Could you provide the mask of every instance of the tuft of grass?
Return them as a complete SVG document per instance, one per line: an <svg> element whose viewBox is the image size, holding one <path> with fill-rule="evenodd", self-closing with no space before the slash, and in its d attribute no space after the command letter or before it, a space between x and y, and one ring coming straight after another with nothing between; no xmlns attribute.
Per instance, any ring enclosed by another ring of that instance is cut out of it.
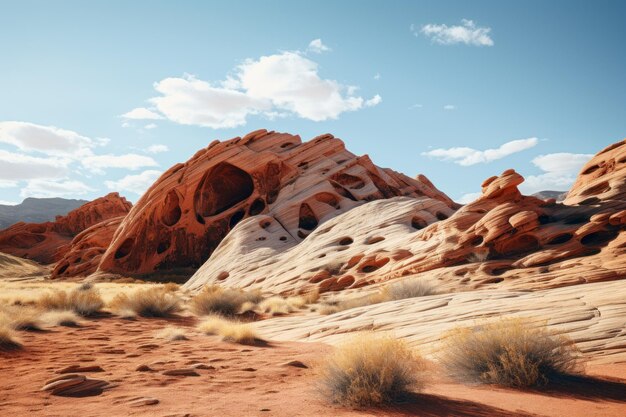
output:
<svg viewBox="0 0 626 417"><path fill-rule="evenodd" d="M68 292L59 290L46 294L39 298L37 305L44 310L70 310L82 316L89 316L98 312L103 308L105 304L100 295L98 290L91 284L84 284Z"/></svg>
<svg viewBox="0 0 626 417"><path fill-rule="evenodd" d="M436 292L433 284L425 280L419 279L409 279L387 285L382 289L383 299L387 301L427 296L436 294Z"/></svg>
<svg viewBox="0 0 626 417"><path fill-rule="evenodd" d="M221 335L224 341L242 344L251 345L255 344L261 340L252 327L248 324L234 321L218 316L209 316L197 326L198 330L206 334L213 335Z"/></svg>
<svg viewBox="0 0 626 417"><path fill-rule="evenodd" d="M131 318L135 315L139 315L145 317L166 317L182 310L181 301L176 294L161 287L156 287L152 288L136 290L130 294L122 293L115 296L110 302L109 307L115 312L126 318Z"/></svg>
<svg viewBox="0 0 626 417"><path fill-rule="evenodd" d="M79 317L71 310L59 310L57 311L53 311L45 312L41 317L41 321L47 325L52 326L78 327L80 323Z"/></svg>
<svg viewBox="0 0 626 417"><path fill-rule="evenodd" d="M180 328L172 327L166 327L155 334L156 338L165 339L169 341L173 341L188 340L184 329Z"/></svg>
<svg viewBox="0 0 626 417"><path fill-rule="evenodd" d="M374 333L363 333L355 336L335 350L327 359L321 370L320 388L325 396L334 402L352 406L369 406L392 402L400 399L409 392L421 389L426 381L425 363L420 356L407 347L406 342L387 336L381 336Z"/></svg>
<svg viewBox="0 0 626 417"><path fill-rule="evenodd" d="M180 290L180 285L172 282L169 282L163 285L163 289L168 292L176 292Z"/></svg>
<svg viewBox="0 0 626 417"><path fill-rule="evenodd" d="M197 315L207 315L216 314L226 316L232 316L237 314L242 310L242 306L247 303L257 304L263 300L263 297L259 291L245 291L238 289L227 289L217 286L207 286L199 293L192 298L190 302L191 310Z"/></svg>
<svg viewBox="0 0 626 417"><path fill-rule="evenodd" d="M7 307L0 309L0 326L5 326L15 330L37 331L42 330L42 322L40 318L40 312L35 308L24 306L7 306Z"/></svg>
<svg viewBox="0 0 626 417"><path fill-rule="evenodd" d="M545 326L533 326L527 319L502 319L498 321L473 327L453 330L445 340L445 348L442 363L452 377L465 383L481 383L494 384L511 387L533 387L545 385L561 377L578 372L576 347L569 339L553 333Z"/></svg>
<svg viewBox="0 0 626 417"><path fill-rule="evenodd" d="M22 343L17 337L14 330L10 327L5 325L0 325L0 351L4 351L15 350L22 348Z"/></svg>

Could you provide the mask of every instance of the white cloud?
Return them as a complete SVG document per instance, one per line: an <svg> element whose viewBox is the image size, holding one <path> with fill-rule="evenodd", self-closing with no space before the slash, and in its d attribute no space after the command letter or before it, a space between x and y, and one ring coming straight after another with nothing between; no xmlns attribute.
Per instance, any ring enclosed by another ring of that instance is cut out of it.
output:
<svg viewBox="0 0 626 417"><path fill-rule="evenodd" d="M423 105L421 104L414 104L408 107L410 108L407 109L423 108Z"/></svg>
<svg viewBox="0 0 626 417"><path fill-rule="evenodd" d="M463 44L477 46L494 46L494 41L490 36L491 28L485 27L477 27L475 23L471 20L463 19L461 26L448 26L444 24L430 24L424 25L418 32L416 26L411 24L411 30L417 37L420 33L432 40L432 42L444 45Z"/></svg>
<svg viewBox="0 0 626 417"><path fill-rule="evenodd" d="M96 155L85 158L82 161L82 165L89 170L95 173L104 174L103 168L119 168L131 170L137 170L146 167L158 166L157 162L150 157L144 155L134 154L128 154L118 155L107 154L103 155Z"/></svg>
<svg viewBox="0 0 626 417"><path fill-rule="evenodd" d="M0 205L7 205L12 206L20 204L19 202L9 201L4 200L0 200Z"/></svg>
<svg viewBox="0 0 626 417"><path fill-rule="evenodd" d="M457 106L449 104L448 105L444 105L443 108L445 110L455 110Z"/></svg>
<svg viewBox="0 0 626 417"><path fill-rule="evenodd" d="M79 159L92 153L91 149L102 144L104 139L97 139L96 141L72 131L58 128L53 126L46 126L25 122L10 121L0 122L0 143L6 143L12 145L25 152L37 152L49 155L61 157L66 157L74 159Z"/></svg>
<svg viewBox="0 0 626 417"><path fill-rule="evenodd" d="M163 117L157 113L149 109L143 107L134 108L134 109L120 116L125 119L136 120L156 120L163 119Z"/></svg>
<svg viewBox="0 0 626 417"><path fill-rule="evenodd" d="M135 175L128 175L117 181L104 181L107 187L112 190L123 192L130 192L141 195L159 178L162 173L160 171L152 170L146 170L139 174Z"/></svg>
<svg viewBox="0 0 626 417"><path fill-rule="evenodd" d="M335 80L320 78L318 64L297 51L264 56L257 59L247 59L240 65L224 81L213 83L201 80L188 74L180 78L166 78L154 84L155 90L162 95L149 100L165 117L179 124L204 126L216 129L229 128L245 125L249 115L259 115L270 118L281 117L289 115L315 121L336 119L343 113L377 105L383 100L378 94L368 100L356 95L356 87L341 84Z"/></svg>
<svg viewBox="0 0 626 417"><path fill-rule="evenodd" d="M13 180L1 180L0 178L0 188L13 188L18 186L18 182Z"/></svg>
<svg viewBox="0 0 626 417"><path fill-rule="evenodd" d="M505 143L498 148L493 149L479 150L467 147L456 147L445 149L442 148L422 153L422 155L427 156L446 161L451 161L462 166L469 166L481 163L486 163L503 158L512 154L534 147L538 142L538 138L532 138L515 140Z"/></svg>
<svg viewBox="0 0 626 417"><path fill-rule="evenodd" d="M480 192L476 192L472 193L467 193L462 195L458 200L458 202L462 204L466 204L470 203L474 201L482 195L482 193Z"/></svg>
<svg viewBox="0 0 626 417"><path fill-rule="evenodd" d="M146 125L145 124L144 129L145 129L149 130L154 129L158 127L158 125L154 123L151 123Z"/></svg>
<svg viewBox="0 0 626 417"><path fill-rule="evenodd" d="M65 197L83 195L96 190L79 181L71 180L58 180L58 181L43 179L35 179L33 180L29 180L26 187L21 190L20 194L22 198L31 197L45 198L54 197Z"/></svg>
<svg viewBox="0 0 626 417"><path fill-rule="evenodd" d="M327 46L318 38L313 40L309 43L308 50L309 50L315 53L321 53L329 51L331 51L331 49Z"/></svg>
<svg viewBox="0 0 626 417"><path fill-rule="evenodd" d="M169 151L169 147L163 144L155 144L150 146L146 149L147 152L155 154Z"/></svg>
<svg viewBox="0 0 626 417"><path fill-rule="evenodd" d="M69 161L65 159L46 157L47 158L36 157L19 153L15 153L3 150L0 150L0 181L8 182L10 183L22 180L42 178L60 178L65 176L68 170L67 166Z"/></svg>
<svg viewBox="0 0 626 417"><path fill-rule="evenodd" d="M545 173L527 176L525 182L520 185L520 189L526 194L532 194L541 191L565 191L569 189L575 180L577 175L583 166L594 155L588 154L557 153L541 155L532 160L533 164Z"/></svg>
<svg viewBox="0 0 626 417"><path fill-rule="evenodd" d="M375 80L379 80L381 77L380 73L376 73L373 78Z"/></svg>

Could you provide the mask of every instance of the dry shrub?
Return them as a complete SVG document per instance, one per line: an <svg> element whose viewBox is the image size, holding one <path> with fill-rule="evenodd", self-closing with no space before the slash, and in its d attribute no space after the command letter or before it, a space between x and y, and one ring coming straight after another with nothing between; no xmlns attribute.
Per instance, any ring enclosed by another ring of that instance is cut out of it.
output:
<svg viewBox="0 0 626 417"><path fill-rule="evenodd" d="M199 293L191 299L190 304L192 311L198 315L205 315L216 314L226 316L232 316L239 313L245 303L251 303L256 304L262 301L263 297L259 291L245 291L238 289L227 289L217 286L207 286Z"/></svg>
<svg viewBox="0 0 626 417"><path fill-rule="evenodd" d="M323 303L318 310L319 313L323 315L333 314L337 312L379 303L386 301L382 292L377 292L369 295L336 302Z"/></svg>
<svg viewBox="0 0 626 417"><path fill-rule="evenodd" d="M173 293L161 287L156 287L152 288L136 290L130 294L122 293L115 296L111 301L109 305L111 309L122 316L127 318L132 317L136 314L145 317L166 317L177 312L181 311L181 301L179 297Z"/></svg>
<svg viewBox="0 0 626 417"><path fill-rule="evenodd" d="M382 290L382 294L385 301L399 300L403 299L427 296L436 294L433 284L427 281L420 279L411 279L409 280L405 280L387 285Z"/></svg>
<svg viewBox="0 0 626 417"><path fill-rule="evenodd" d="M416 353L409 349L404 341L387 336L382 336L371 333L362 333L355 336L343 345L337 348L328 358L321 371L321 390L325 396L335 402L346 405L359 406L374 405L391 402L399 399L411 391L421 389L425 381L425 363Z"/></svg>
<svg viewBox="0 0 626 417"><path fill-rule="evenodd" d="M84 284L68 292L58 290L44 295L37 301L37 305L44 310L70 310L82 316L89 316L94 314L101 310L104 306L104 302L101 297L98 290L90 284Z"/></svg>
<svg viewBox="0 0 626 417"><path fill-rule="evenodd" d="M163 289L168 292L176 292L180 290L180 285L172 282L170 282L163 285Z"/></svg>
<svg viewBox="0 0 626 417"><path fill-rule="evenodd" d="M155 333L155 337L168 340L169 341L173 341L188 340L184 329L180 328L172 327L167 327Z"/></svg>
<svg viewBox="0 0 626 417"><path fill-rule="evenodd" d="M542 386L560 377L577 372L577 349L569 339L551 332L545 325L537 327L532 325L527 319L503 319L489 324L453 330L445 340L446 347L441 361L451 376L463 382L495 384L512 387L523 387Z"/></svg>
<svg viewBox="0 0 626 417"><path fill-rule="evenodd" d="M41 321L45 324L49 326L59 326L74 327L78 327L80 323L79 318L73 311L69 310L61 310L57 311L51 311L44 313L41 317Z"/></svg>
<svg viewBox="0 0 626 417"><path fill-rule="evenodd" d="M218 316L210 316L198 325L198 330L206 334L223 336L222 337L224 341L250 345L256 344L260 339L252 327L248 324L234 321Z"/></svg>
<svg viewBox="0 0 626 417"><path fill-rule="evenodd" d="M26 306L8 306L0 309L0 326L7 327L16 330L20 330L37 331L42 329L42 322L40 318L40 312L34 308Z"/></svg>
<svg viewBox="0 0 626 417"><path fill-rule="evenodd" d="M258 306L259 310L264 313L268 313L272 315L285 315L293 312L296 310L301 308L307 304L306 298L302 296L296 296L284 298L279 296L274 296L262 301Z"/></svg>
<svg viewBox="0 0 626 417"><path fill-rule="evenodd" d="M20 349L22 345L21 341L17 337L14 330L10 327L5 325L0 325L0 351L4 351Z"/></svg>

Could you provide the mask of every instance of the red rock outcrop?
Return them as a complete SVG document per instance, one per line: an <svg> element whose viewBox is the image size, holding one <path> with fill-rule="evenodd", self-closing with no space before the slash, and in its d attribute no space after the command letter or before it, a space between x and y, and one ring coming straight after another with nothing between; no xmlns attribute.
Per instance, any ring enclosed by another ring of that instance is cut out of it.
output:
<svg viewBox="0 0 626 417"><path fill-rule="evenodd" d="M247 218L260 215L268 216L281 224L286 233L285 239L301 241L324 221L368 201L398 196L425 197L440 201L447 208L457 207L450 199L437 189L423 176L413 179L388 169L377 168L367 156L357 157L345 149L343 142L329 134L319 136L303 144L299 136L260 130L223 142L215 141L195 154L189 161L173 166L145 193L122 222L100 264L99 271L138 276L151 276L180 274L188 276L205 262L224 238L238 223Z"/></svg>
<svg viewBox="0 0 626 417"><path fill-rule="evenodd" d="M74 236L84 230L98 223L108 219L125 215L133 205L117 193L111 193L105 196L92 201L70 212L65 216L58 216L54 222L36 223L18 223L0 232L0 251L19 257L31 259L44 264L49 264L55 262L64 256Z"/></svg>
<svg viewBox="0 0 626 417"><path fill-rule="evenodd" d="M482 197L454 212L433 199L398 198L366 204L334 217L303 241L290 238L283 225L265 217L255 221L249 220L237 226L185 286L195 291L205 285L224 281L227 285L254 287L288 293L316 288L321 292L366 286L409 275L422 275L437 279L438 285L456 290L479 288L489 286L531 288L555 287L584 282L603 281L626 277L626 201L617 194L599 193L594 201L579 205L566 205L521 194L517 188L525 179L513 170L507 170L500 175L489 178L482 185ZM612 190L623 190L626 177L623 167L612 165L590 183L592 187L598 182L609 181ZM619 161L624 148L618 144L599 154L594 160Z"/></svg>

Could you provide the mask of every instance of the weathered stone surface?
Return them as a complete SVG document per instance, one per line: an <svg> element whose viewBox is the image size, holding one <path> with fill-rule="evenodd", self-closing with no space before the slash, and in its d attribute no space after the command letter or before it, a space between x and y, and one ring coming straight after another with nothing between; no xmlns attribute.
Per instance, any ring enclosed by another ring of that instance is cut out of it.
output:
<svg viewBox="0 0 626 417"><path fill-rule="evenodd" d="M16 256L33 260L45 264L50 264L62 258L69 248L70 243L75 235L92 226L108 219L125 215L131 207L131 203L117 193L110 194L87 203L64 216L58 216L55 221L35 224L18 223L0 232L0 251Z"/></svg>
<svg viewBox="0 0 626 417"><path fill-rule="evenodd" d="M204 263L230 231L239 223L247 218L269 219L281 225L285 232L285 239L300 242L325 220L368 201L398 196L427 197L449 209L457 206L422 176L413 179L390 170L376 167L367 156L358 157L347 151L342 141L327 133L302 144L299 136L259 130L245 136L222 142L215 141L206 148L199 151L186 163L173 166L148 190L122 222L99 265L99 271L138 276L181 275L188 276Z"/></svg>

